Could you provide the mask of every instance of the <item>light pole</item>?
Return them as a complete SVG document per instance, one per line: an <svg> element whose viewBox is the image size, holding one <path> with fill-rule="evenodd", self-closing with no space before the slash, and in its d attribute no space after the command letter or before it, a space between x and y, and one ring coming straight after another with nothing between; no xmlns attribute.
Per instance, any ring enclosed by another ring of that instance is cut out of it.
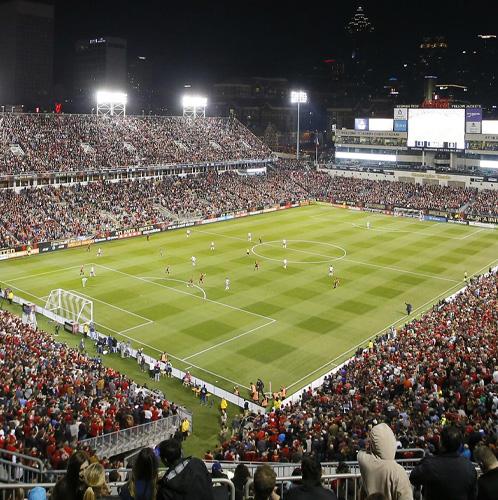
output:
<svg viewBox="0 0 498 500"><path fill-rule="evenodd" d="M297 128L296 151L296 159L299 160L299 152L300 140L299 136L300 130L300 104L304 104L307 103L307 93L304 91L291 91L291 104L297 104Z"/></svg>
<svg viewBox="0 0 498 500"><path fill-rule="evenodd" d="M195 95L184 95L182 100L183 114L184 117L194 118L201 117L205 117L206 110L207 104L207 97Z"/></svg>
<svg viewBox="0 0 498 500"><path fill-rule="evenodd" d="M97 115L120 116L126 116L127 94L123 92L115 91L99 90L96 94L96 101L97 105L96 110Z"/></svg>

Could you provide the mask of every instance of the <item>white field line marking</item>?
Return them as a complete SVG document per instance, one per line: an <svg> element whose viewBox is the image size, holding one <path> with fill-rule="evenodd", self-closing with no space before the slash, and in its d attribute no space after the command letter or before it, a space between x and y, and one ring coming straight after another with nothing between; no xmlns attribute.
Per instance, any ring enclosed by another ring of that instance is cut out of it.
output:
<svg viewBox="0 0 498 500"><path fill-rule="evenodd" d="M151 320L148 320L150 321L131 327L120 331L120 335L121 334L131 331L135 329L141 328L145 326L147 326L155 322Z"/></svg>
<svg viewBox="0 0 498 500"><path fill-rule="evenodd" d="M121 332L116 330L103 324L95 322L96 325L98 325L115 334L121 336L146 347L156 352L162 353L162 351L150 345L140 341L135 338L125 335L126 329ZM244 388L249 390L249 387L245 385L227 378L221 375L201 367L197 365L191 364L189 368L193 367L201 371L209 374L215 377L226 381L230 383ZM19 288L7 282L3 281L7 285L12 288L37 299L42 301L42 298L38 296L26 291ZM185 362L182 358L170 354L170 357L182 362ZM145 326L144 324L139 326Z"/></svg>
<svg viewBox="0 0 498 500"><path fill-rule="evenodd" d="M191 284L187 281L177 279L162 277L149 277L145 276L147 277L140 277L149 280L164 280L182 283L187 285L188 286ZM207 297L205 290L201 287L197 285L192 283L192 287L199 289L202 293L203 294L203 298L206 299ZM177 290L172 287L168 287L175 290ZM195 294L191 294L189 295L193 295Z"/></svg>
<svg viewBox="0 0 498 500"><path fill-rule="evenodd" d="M82 267L79 265L75 265L77 266L72 266L64 268L60 268L56 270L53 270L35 274L18 276L19 277L10 278L10 281L14 281L32 278L40 276L54 273L72 269L78 268Z"/></svg>
<svg viewBox="0 0 498 500"><path fill-rule="evenodd" d="M335 257L328 255L318 253L294 248L290 245L282 250L289 250L295 252L316 256L323 257L327 259L325 262L341 260L347 255L347 251L338 245L323 242L315 241L307 241L308 243L312 243L326 245L331 246L334 248L340 248L344 252L344 256ZM276 247L282 248L282 245L271 244L276 242L275 240L269 242L255 245L251 248L252 253L262 258L270 260L277 260L275 259L269 259L254 252L254 248L267 245L268 246L278 248ZM292 241L306 241L304 240L288 240L288 242L292 243Z"/></svg>
<svg viewBox="0 0 498 500"><path fill-rule="evenodd" d="M384 233L394 233L415 234L419 234L425 236L435 236L435 237L453 240L463 240L475 235L480 232L486 230L486 228L481 228L475 231L469 233L463 236L456 237L427 231L411 231L402 229L390 228L389 227L383 228L372 228L368 229L361 224L353 223L351 225L356 228ZM432 229L436 225L431 225L426 229Z"/></svg>
<svg viewBox="0 0 498 500"><path fill-rule="evenodd" d="M194 364L190 364L189 368L193 367L199 370L209 374L213 376L226 381L230 383L244 388L249 389L250 388L240 383L233 380L227 378L221 375L206 369ZM140 341L132 337L130 337L120 332L115 332L116 334L133 341L150 349L161 354L164 351L162 351L150 345ZM170 357L175 359L181 362L185 362L184 358L180 358L171 354L169 354Z"/></svg>
<svg viewBox="0 0 498 500"><path fill-rule="evenodd" d="M69 290L69 291L79 295L81 295L97 302L99 302L108 306L115 309L125 313L139 318L145 321L146 322L152 322L152 320L150 319L130 311L124 309L118 306L114 305L81 292L82 291L76 290Z"/></svg>
<svg viewBox="0 0 498 500"><path fill-rule="evenodd" d="M193 232L204 233L222 237L241 241L245 241L248 243L252 243L247 238L237 237L223 234L215 232L204 230L194 229Z"/></svg>
<svg viewBox="0 0 498 500"><path fill-rule="evenodd" d="M43 297L40 297L32 293L15 286L8 282L1 280L0 281L1 282L7 285L11 288L15 290L21 291L22 293L26 294L31 297L33 297L43 302Z"/></svg>
<svg viewBox="0 0 498 500"><path fill-rule="evenodd" d="M477 230L464 236L460 238L459 239L463 240L475 235L476 234L481 232L487 229L485 228L481 228Z"/></svg>
<svg viewBox="0 0 498 500"><path fill-rule="evenodd" d="M344 261L358 264L370 267L394 271L407 274L410 274L423 277L445 281L457 283L461 283L461 281L456 280L435 275L406 270L394 267L378 265L366 262L345 258Z"/></svg>
<svg viewBox="0 0 498 500"><path fill-rule="evenodd" d="M148 283L161 287L173 290L173 291L194 297L198 299L202 300L225 307L242 312L265 319L270 322L273 318L263 315L244 309L211 299L202 297L198 295L187 292L152 281L148 280L144 278L140 277L106 266L99 264L95 264L98 266L107 270L121 274L129 277L135 279Z"/></svg>
<svg viewBox="0 0 498 500"><path fill-rule="evenodd" d="M349 262L371 267L399 272L402 273L415 275L428 278L435 279L452 282L459 283L460 281L456 280L435 275L406 270L400 268L378 265L366 262L350 259L345 256L342 258L334 258L329 256L330 261L337 260L344 260L345 262ZM326 257L321 254L290 248L290 250L307 254ZM267 259L268 258L255 253L253 249L260 245L255 245L252 250L252 252L260 257ZM265 244L273 247L277 247L277 245L272 245L270 241L269 243ZM271 260L278 260L276 259L268 259Z"/></svg>
<svg viewBox="0 0 498 500"><path fill-rule="evenodd" d="M229 339L220 342L202 350L198 352L183 358L185 361L197 356L205 353L226 344L252 333L277 321L274 318L273 320L266 323L262 325L256 327L246 332L244 332Z"/></svg>
<svg viewBox="0 0 498 500"><path fill-rule="evenodd" d="M416 312L426 307L427 305L435 303L435 301L443 296L446 298L457 285L454 285L449 288L424 304L412 311L412 316L405 315L372 335L356 345L350 348L336 357L298 380L287 386L288 389L298 384L318 372L324 368L333 364L338 360L349 353L357 349L368 341L390 328L406 320L410 317L413 317ZM498 259L496 259L474 273L471 277L479 274L484 270L486 270L494 264Z"/></svg>
<svg viewBox="0 0 498 500"><path fill-rule="evenodd" d="M402 273L416 275L433 279L458 283L460 281L452 279L434 275L422 273L385 266L378 265L344 258L340 259L304 250L290 248L290 250L311 255L325 257L330 261L337 260L342 260L367 266L394 271ZM261 258L280 262L282 260L274 259L269 259L269 258L255 253L254 248L260 245L266 245L276 247L279 245L272 245L273 242L264 243L255 245L251 248L251 252ZM233 237L217 233L216 234L222 237L233 238ZM450 238L453 239L462 239L460 238ZM312 263L304 263L308 265ZM240 238L236 238L239 239L244 239Z"/></svg>

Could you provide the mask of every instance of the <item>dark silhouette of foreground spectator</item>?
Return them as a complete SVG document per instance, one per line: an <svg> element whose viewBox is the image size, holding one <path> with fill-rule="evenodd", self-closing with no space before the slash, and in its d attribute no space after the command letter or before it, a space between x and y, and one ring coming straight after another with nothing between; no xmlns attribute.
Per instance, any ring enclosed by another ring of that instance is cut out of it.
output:
<svg viewBox="0 0 498 500"><path fill-rule="evenodd" d="M422 486L423 500L439 500L443 499L460 500L475 500L477 490L477 476L475 468L468 459L460 456L458 452L462 444L462 437L458 429L452 425L443 428L441 435L441 445L442 451L439 455L426 457L414 469L410 475L410 482L416 486Z"/></svg>
<svg viewBox="0 0 498 500"><path fill-rule="evenodd" d="M52 492L51 496L52 500L79 500L83 493L83 483L80 476L89 465L88 458L85 452L77 451L71 455L68 462L66 475L57 482Z"/></svg>
<svg viewBox="0 0 498 500"><path fill-rule="evenodd" d="M480 446L473 454L483 473L479 478L478 483L478 500L494 500L498 499L498 461L492 450L487 446Z"/></svg>
<svg viewBox="0 0 498 500"><path fill-rule="evenodd" d="M302 460L301 466L302 478L302 484L292 488L285 494L285 500L323 500L328 499L333 500L337 500L337 497L334 492L323 487L321 483L321 477L322 473L321 466L314 460L308 457L307 457Z"/></svg>
<svg viewBox="0 0 498 500"><path fill-rule="evenodd" d="M366 496L373 493L381 493L389 500L413 500L413 494L412 489L406 471L400 465L395 462L396 444L396 439L392 430L387 424L382 423L373 427L369 435L369 452L361 451L358 454L358 460L360 468L362 481L362 489Z"/></svg>
<svg viewBox="0 0 498 500"><path fill-rule="evenodd" d="M142 449L137 456L133 464L132 472L130 480L124 485L120 492L120 498L124 500L156 500L158 480L158 461L153 449L147 447Z"/></svg>
<svg viewBox="0 0 498 500"><path fill-rule="evenodd" d="M234 476L232 481L235 487L235 495L236 493L235 500L243 500L245 491L245 488L247 481L250 477L250 472L248 468L245 464L238 464L234 472Z"/></svg>
<svg viewBox="0 0 498 500"><path fill-rule="evenodd" d="M186 499L207 500L213 500L213 491L211 478L202 460L192 457L182 458L181 442L175 439L170 439L160 442L159 447L160 457L167 469L165 473L159 482L157 496L157 500L182 500Z"/></svg>
<svg viewBox="0 0 498 500"><path fill-rule="evenodd" d="M276 479L276 474L272 468L266 464L262 466L258 467L254 475L254 481L253 485L254 489L254 500L278 500L281 498L275 493Z"/></svg>

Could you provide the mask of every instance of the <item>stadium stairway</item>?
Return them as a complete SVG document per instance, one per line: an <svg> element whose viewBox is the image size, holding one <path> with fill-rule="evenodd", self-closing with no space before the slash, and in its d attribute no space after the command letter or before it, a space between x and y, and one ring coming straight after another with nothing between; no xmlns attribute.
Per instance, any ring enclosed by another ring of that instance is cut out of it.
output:
<svg viewBox="0 0 498 500"><path fill-rule="evenodd" d="M180 425L182 416L178 415L174 415L169 417L148 423L111 433L80 441L79 446L88 446L95 451L98 456L111 457L120 454L128 453L138 448L148 446L155 447L160 441L172 437Z"/></svg>

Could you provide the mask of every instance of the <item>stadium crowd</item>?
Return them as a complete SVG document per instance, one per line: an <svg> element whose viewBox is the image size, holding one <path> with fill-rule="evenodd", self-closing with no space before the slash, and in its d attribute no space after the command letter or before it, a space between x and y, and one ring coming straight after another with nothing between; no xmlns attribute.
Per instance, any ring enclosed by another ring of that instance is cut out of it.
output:
<svg viewBox="0 0 498 500"><path fill-rule="evenodd" d="M177 406L158 395L153 394L113 369L103 366L99 358L92 358L80 351L58 342L49 334L22 323L21 318L0 310L0 449L18 452L47 461L53 469L65 468L68 459L76 448L78 441L157 420L177 412Z"/></svg>
<svg viewBox="0 0 498 500"><path fill-rule="evenodd" d="M236 416L231 423L231 431L221 435L222 444L213 456L219 460L230 460L237 457L243 460L298 462L306 452L322 461L356 460L357 451L365 447L369 430L378 423L385 422L391 427L398 439L398 447L423 449L430 453L439 452L441 432L445 425L452 424L460 428L464 436L465 448L460 451L470 458L477 443L486 443L498 454L498 343L498 277L496 273L473 279L466 290L450 301L441 301L419 319L415 319L398 331L392 329L369 343L368 348L358 350L353 359L327 378L317 390L304 390L298 403L281 407L276 394L272 412Z"/></svg>
<svg viewBox="0 0 498 500"><path fill-rule="evenodd" d="M91 115L47 114L3 114L0 120L0 174L41 173L98 170L146 165L219 161L242 159L261 159L270 157L270 150L247 129L235 120L223 118L198 118L194 120L182 117L115 117Z"/></svg>
<svg viewBox="0 0 498 500"><path fill-rule="evenodd" d="M364 206L373 205L409 208L420 210L431 209L446 211L457 211L468 204L470 214L498 215L497 192L488 190L477 192L469 189L339 177L312 170L299 170L293 167L287 168L280 165L264 175L246 176L231 172L219 173L215 171L186 177L169 176L158 179L128 180L117 183L103 181L59 187L26 188L17 193L11 190L0 190L0 247L100 234L117 229L123 229L151 223L169 223L175 220L209 218L236 211L254 209L308 199L317 199L340 203L352 203Z"/></svg>

